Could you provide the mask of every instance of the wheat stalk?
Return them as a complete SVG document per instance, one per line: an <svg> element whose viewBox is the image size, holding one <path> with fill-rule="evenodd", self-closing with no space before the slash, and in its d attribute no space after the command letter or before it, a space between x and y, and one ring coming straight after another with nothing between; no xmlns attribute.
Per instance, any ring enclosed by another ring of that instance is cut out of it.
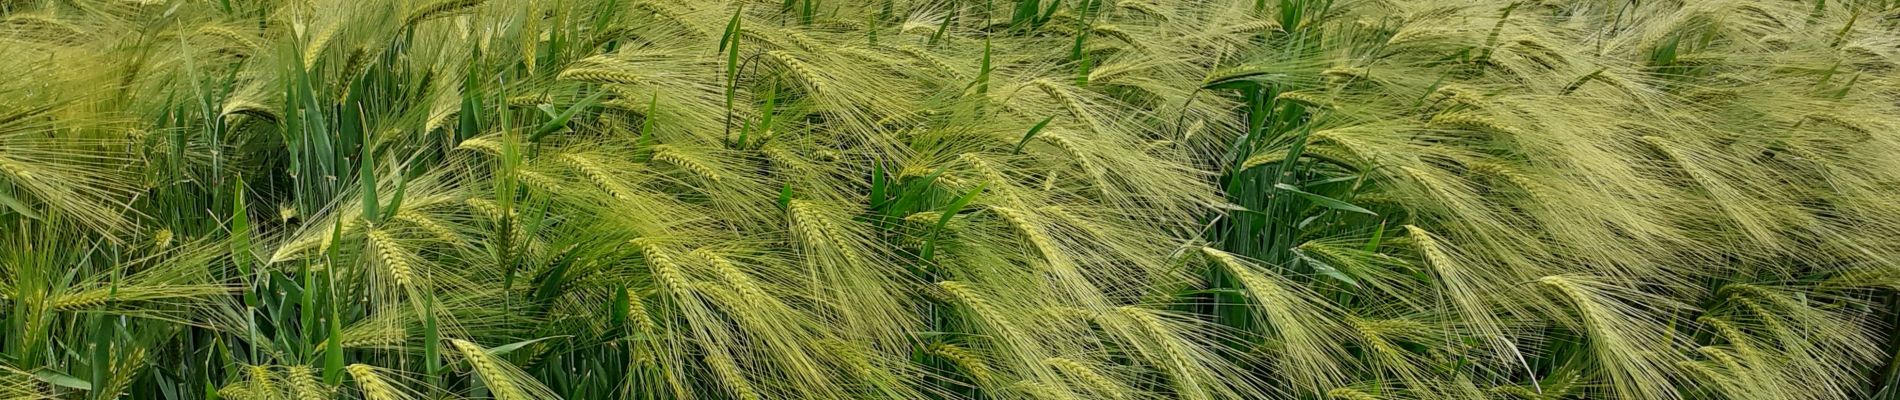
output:
<svg viewBox="0 0 1900 400"><path fill-rule="evenodd" d="M363 364L350 364L345 369L362 392L365 400L406 400L414 398L409 393L382 376L375 367Z"/></svg>
<svg viewBox="0 0 1900 400"><path fill-rule="evenodd" d="M628 188L610 175L604 167L584 156L570 153L563 155L563 159L567 161L577 169L589 180L616 198L624 200L632 200L637 198Z"/></svg>
<svg viewBox="0 0 1900 400"><path fill-rule="evenodd" d="M1002 337L1006 340L1017 340L1029 338L1023 332L1007 319L1008 314L1003 312L995 306L968 284L956 281L942 281L937 283L938 286L968 307L985 323L998 330Z"/></svg>
<svg viewBox="0 0 1900 400"><path fill-rule="evenodd" d="M1379 400L1379 398L1368 393L1350 388L1336 388L1327 392L1328 398L1343 400Z"/></svg>
<svg viewBox="0 0 1900 400"><path fill-rule="evenodd" d="M628 301L628 316L629 320L633 321L637 329L643 332L650 332L655 330L658 326L648 310L642 295L633 289L629 288L624 290Z"/></svg>
<svg viewBox="0 0 1900 400"><path fill-rule="evenodd" d="M664 289L676 296L682 296L692 293L692 287L680 265L676 263L671 251L651 239L634 239L633 244L638 246L654 276Z"/></svg>
<svg viewBox="0 0 1900 400"><path fill-rule="evenodd" d="M265 396L276 397L280 390L276 383L277 379L274 372L266 365L250 365L245 368L249 388L254 393Z"/></svg>
<svg viewBox="0 0 1900 400"><path fill-rule="evenodd" d="M718 379L737 398L743 400L759 400L763 398L740 371L731 358L723 352L715 352L705 357L705 361Z"/></svg>
<svg viewBox="0 0 1900 400"><path fill-rule="evenodd" d="M1055 100L1077 120L1091 126L1095 125L1092 118L1080 101L1068 92L1058 84L1048 79L1038 79L1030 83Z"/></svg>
<svg viewBox="0 0 1900 400"><path fill-rule="evenodd" d="M709 262L727 283L732 285L743 298L754 302L769 298L766 291L760 287L754 279L735 264L726 258L712 251L703 248L692 250L691 254Z"/></svg>
<svg viewBox="0 0 1900 400"><path fill-rule="evenodd" d="M558 75L556 79L591 83L612 84L649 84L648 80L637 74L617 69L612 69L601 67L578 67L565 70ZM644 109L643 105L640 109Z"/></svg>
<svg viewBox="0 0 1900 400"><path fill-rule="evenodd" d="M780 50L773 50L765 53L769 58L790 72L815 96L823 96L831 93L826 82L815 73L807 64L788 52Z"/></svg>
<svg viewBox="0 0 1900 400"><path fill-rule="evenodd" d="M382 229L371 229L368 233L369 242L375 248L378 260L400 287L411 288L417 283L414 270L407 253L402 250L398 242L386 231Z"/></svg>
<svg viewBox="0 0 1900 400"><path fill-rule="evenodd" d="M286 367L284 375L294 397L298 400L322 400L332 398L328 389L321 384L317 379L314 371L309 366L295 365Z"/></svg>
<svg viewBox="0 0 1900 400"><path fill-rule="evenodd" d="M219 38L233 43L246 50L253 51L261 47L259 44L248 35L242 34L234 30L220 26L211 25L202 27L197 32Z"/></svg>
<svg viewBox="0 0 1900 400"><path fill-rule="evenodd" d="M458 339L451 339L449 343L469 362L471 367L481 378L498 400L526 400L530 398L525 393L516 383L516 378L497 360L485 349L474 343Z"/></svg>
<svg viewBox="0 0 1900 400"><path fill-rule="evenodd" d="M663 144L652 146L652 155L654 160L662 161L684 169L703 179L714 183L718 183L725 179L723 174L707 164L684 153L672 146Z"/></svg>
<svg viewBox="0 0 1900 400"><path fill-rule="evenodd" d="M323 52L327 49L329 43L335 36L340 27L334 23L325 25L316 32L314 36L309 37L306 46L301 55L306 70L315 68L315 66Z"/></svg>
<svg viewBox="0 0 1900 400"><path fill-rule="evenodd" d="M678 25L701 37L711 36L707 30L692 20L686 18L688 12L660 2L648 0L634 3L632 7L657 15Z"/></svg>
<svg viewBox="0 0 1900 400"><path fill-rule="evenodd" d="M899 52L909 56L921 62L931 70L950 75L959 77L963 76L959 69L952 66L948 63L930 52L930 51L912 44L902 44L892 47Z"/></svg>
<svg viewBox="0 0 1900 400"><path fill-rule="evenodd" d="M463 11L481 5L486 0L443 0L410 11L404 21L404 26L412 26L429 20Z"/></svg>
<svg viewBox="0 0 1900 400"><path fill-rule="evenodd" d="M993 373L980 356L964 348L946 344L939 344L931 347L931 352L956 364L978 384L987 384L993 381Z"/></svg>
<svg viewBox="0 0 1900 400"><path fill-rule="evenodd" d="M399 212L394 219L415 225L420 228L429 232L437 238L448 243L454 243L462 241L461 236L455 229L449 227L446 223L422 213L411 211L409 212Z"/></svg>
<svg viewBox="0 0 1900 400"><path fill-rule="evenodd" d="M1097 391L1108 393L1109 397L1117 399L1128 399L1128 394L1121 389L1115 382L1094 369L1070 359L1058 357L1051 357L1043 360L1044 364L1055 368L1071 378L1081 382Z"/></svg>

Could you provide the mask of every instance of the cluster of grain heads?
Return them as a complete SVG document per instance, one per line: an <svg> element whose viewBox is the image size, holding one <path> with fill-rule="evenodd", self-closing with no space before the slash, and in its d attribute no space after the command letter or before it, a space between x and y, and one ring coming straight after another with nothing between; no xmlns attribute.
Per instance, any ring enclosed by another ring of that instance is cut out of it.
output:
<svg viewBox="0 0 1900 400"><path fill-rule="evenodd" d="M1900 2L1844 1L881 0L410 0L218 1L0 0L0 200L0 397L37 399L1128 399L1900 399L1900 243L1899 81Z"/></svg>
<svg viewBox="0 0 1900 400"><path fill-rule="evenodd" d="M467 363L470 370L497 400L526 400L559 398L531 376L493 354L487 349L474 343L458 339L449 339L450 343Z"/></svg>

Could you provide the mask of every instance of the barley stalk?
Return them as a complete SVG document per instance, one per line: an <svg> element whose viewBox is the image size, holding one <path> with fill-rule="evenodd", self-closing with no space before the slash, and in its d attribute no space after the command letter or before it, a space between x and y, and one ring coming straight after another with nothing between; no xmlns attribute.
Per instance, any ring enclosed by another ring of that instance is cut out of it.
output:
<svg viewBox="0 0 1900 400"><path fill-rule="evenodd" d="M1438 126L1482 132L1492 132L1510 134L1518 134L1518 130L1514 127L1505 124L1490 117L1472 113L1442 113L1432 117L1431 124Z"/></svg>
<svg viewBox="0 0 1900 400"><path fill-rule="evenodd" d="M630 190L611 176L604 167L583 156L576 154L566 154L562 157L571 164L589 180L616 198L624 200L632 200L637 198Z"/></svg>
<svg viewBox="0 0 1900 400"><path fill-rule="evenodd" d="M726 389L730 390L734 396L741 400L758 400L763 399L760 395L739 369L729 355L722 351L707 355L705 361L716 377Z"/></svg>
<svg viewBox="0 0 1900 400"><path fill-rule="evenodd" d="M499 400L528 400L526 394L515 384L514 377L485 349L474 343L458 339L451 339L450 343L469 362L472 369L481 377L482 381Z"/></svg>
<svg viewBox="0 0 1900 400"><path fill-rule="evenodd" d="M1120 26L1105 24L1093 26L1093 33L1112 38L1127 44L1133 49L1137 51L1149 51L1148 47L1139 41L1135 39L1136 35L1125 30Z"/></svg>
<svg viewBox="0 0 1900 400"><path fill-rule="evenodd" d="M1357 80L1366 78L1370 71L1364 68L1345 66L1337 66L1321 71L1321 75L1340 81L1346 81Z"/></svg>
<svg viewBox="0 0 1900 400"><path fill-rule="evenodd" d="M266 365L251 365L246 368L246 376L248 377L250 388L254 393L266 396L275 397L280 390L276 383L275 373Z"/></svg>
<svg viewBox="0 0 1900 400"><path fill-rule="evenodd" d="M966 283L955 281L940 281L937 285L968 307L987 324L998 330L1001 335L1008 340L1014 340L1027 339L1028 337L1006 318L1008 314L1001 311L973 288Z"/></svg>
<svg viewBox="0 0 1900 400"><path fill-rule="evenodd" d="M1378 400L1378 397L1365 392L1350 388L1336 388L1327 392L1328 398L1343 400Z"/></svg>
<svg viewBox="0 0 1900 400"><path fill-rule="evenodd" d="M404 22L404 26L412 26L436 18L460 12L480 5L486 0L444 0L410 11Z"/></svg>
<svg viewBox="0 0 1900 400"><path fill-rule="evenodd" d="M578 67L565 70L558 75L557 79L561 80L607 84L649 84L646 79L637 74L616 69L597 67ZM644 105L640 108L644 110Z"/></svg>
<svg viewBox="0 0 1900 400"><path fill-rule="evenodd" d="M765 52L767 56L794 75L815 96L823 96L831 93L825 82L807 65L789 52L778 50Z"/></svg>
<svg viewBox="0 0 1900 400"><path fill-rule="evenodd" d="M958 69L954 68L942 59L936 56L929 51L917 46L909 44L904 44L893 47L899 52L909 56L921 62L932 70L951 76L962 76Z"/></svg>
<svg viewBox="0 0 1900 400"><path fill-rule="evenodd" d="M253 51L261 47L260 45L248 35L242 34L228 28L212 25L199 28L198 32L204 34L219 38L235 44L244 49Z"/></svg>
<svg viewBox="0 0 1900 400"><path fill-rule="evenodd" d="M768 298L766 291L759 287L752 277L726 258L712 251L703 248L693 250L691 254L700 258L707 260L727 283L731 284L746 301L755 303Z"/></svg>
<svg viewBox="0 0 1900 400"><path fill-rule="evenodd" d="M266 400L272 398L258 394L257 391L247 387L232 385L220 388L216 393L221 398L236 400Z"/></svg>
<svg viewBox="0 0 1900 400"><path fill-rule="evenodd" d="M1086 111L1084 106L1075 98L1056 83L1048 79L1039 79L1030 83L1058 102L1075 118L1093 127L1093 120Z"/></svg>
<svg viewBox="0 0 1900 400"><path fill-rule="evenodd" d="M642 332L653 332L658 326L648 311L642 295L632 288L626 289L626 295L628 302L628 313L627 317L634 322L636 328Z"/></svg>
<svg viewBox="0 0 1900 400"><path fill-rule="evenodd" d="M1697 353L1704 355L1733 371L1742 371L1746 370L1740 361L1722 349L1710 346L1704 346L1696 349Z"/></svg>
<svg viewBox="0 0 1900 400"><path fill-rule="evenodd" d="M1354 320L1351 325L1372 348L1379 354L1390 359L1402 359L1405 353L1400 349L1394 347L1393 343L1385 337L1382 327L1373 321Z"/></svg>
<svg viewBox="0 0 1900 400"><path fill-rule="evenodd" d="M409 212L399 212L395 218L395 220L401 221L412 224L429 232L437 238L449 243L461 242L461 235L451 228L445 223L427 215L417 212L411 211Z"/></svg>
<svg viewBox="0 0 1900 400"><path fill-rule="evenodd" d="M648 12L675 23L693 33L702 37L711 36L709 32L699 25L686 17L687 11L679 9L673 6L656 1L643 1L632 4L634 8Z"/></svg>
<svg viewBox="0 0 1900 400"><path fill-rule="evenodd" d="M313 370L309 366L296 365L286 367L285 376L289 384L292 393L297 400L323 400L331 398L327 390L317 379Z"/></svg>
<svg viewBox="0 0 1900 400"><path fill-rule="evenodd" d="M492 155L499 155L504 152L502 145L497 141L487 138L471 138L461 142L457 147L461 149L469 149L482 151Z"/></svg>
<svg viewBox="0 0 1900 400"><path fill-rule="evenodd" d="M345 369L363 393L365 400L405 400L410 398L406 393L376 371L374 367L363 364L350 364Z"/></svg>
<svg viewBox="0 0 1900 400"><path fill-rule="evenodd" d="M1308 107L1321 108L1337 108L1337 105L1330 100L1316 93L1305 91L1289 91L1281 93L1275 97L1275 101L1288 101L1300 104Z"/></svg>
<svg viewBox="0 0 1900 400"><path fill-rule="evenodd" d="M325 26L317 31L315 35L310 37L308 42L302 53L302 58L305 64L304 67L306 70L315 68L318 59L327 48L331 40L333 39L339 28L336 24L325 25Z"/></svg>
<svg viewBox="0 0 1900 400"><path fill-rule="evenodd" d="M1097 391L1109 394L1110 398L1123 399L1127 398L1127 394L1112 380L1104 376L1094 369L1070 359L1058 357L1052 357L1042 360L1047 365L1052 366L1066 375L1081 382Z"/></svg>
<svg viewBox="0 0 1900 400"><path fill-rule="evenodd" d="M1556 199L1551 193L1549 188L1542 183L1511 168L1497 163L1479 162L1470 164L1471 171L1500 178L1519 188L1532 197L1541 200L1549 200Z"/></svg>
<svg viewBox="0 0 1900 400"><path fill-rule="evenodd" d="M676 296L681 296L692 293L692 287L680 266L673 257L672 252L653 240L643 238L634 240L633 244L639 247L653 275L665 290Z"/></svg>
<svg viewBox="0 0 1900 400"><path fill-rule="evenodd" d="M663 144L652 146L654 160L662 161L684 169L703 179L715 183L721 182L724 178L721 173L701 161L692 158L682 153L672 146Z"/></svg>
<svg viewBox="0 0 1900 400"><path fill-rule="evenodd" d="M406 340L405 332L398 330L385 330L352 335L350 331L345 332L346 337L340 340L340 346L344 348L389 348L403 344Z"/></svg>
<svg viewBox="0 0 1900 400"><path fill-rule="evenodd" d="M979 385L988 383L993 381L992 372L982 358L969 350L954 345L940 344L931 347L932 353L951 361L960 367Z"/></svg>
<svg viewBox="0 0 1900 400"><path fill-rule="evenodd" d="M31 181L36 179L32 169L24 164L10 160L0 155L0 171L12 176L13 179L24 181Z"/></svg>
<svg viewBox="0 0 1900 400"><path fill-rule="evenodd" d="M409 255L400 248L396 240L383 229L373 229L368 232L368 236L372 245L377 251L378 260L386 267L391 277L402 287L413 287L416 282L415 273L409 259Z"/></svg>

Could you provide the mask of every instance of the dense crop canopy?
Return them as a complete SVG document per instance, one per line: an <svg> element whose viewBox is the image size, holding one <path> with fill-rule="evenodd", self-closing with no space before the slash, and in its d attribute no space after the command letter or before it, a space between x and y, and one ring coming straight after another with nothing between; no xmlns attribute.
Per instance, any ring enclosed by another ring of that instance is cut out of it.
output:
<svg viewBox="0 0 1900 400"><path fill-rule="evenodd" d="M1900 399L1900 71L1900 3L1881 0L0 0L0 399L1190 399Z"/></svg>

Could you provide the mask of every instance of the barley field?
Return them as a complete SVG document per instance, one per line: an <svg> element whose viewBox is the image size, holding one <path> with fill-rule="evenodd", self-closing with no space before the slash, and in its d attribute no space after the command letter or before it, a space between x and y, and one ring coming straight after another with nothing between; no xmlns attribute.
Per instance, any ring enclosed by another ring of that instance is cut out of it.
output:
<svg viewBox="0 0 1900 400"><path fill-rule="evenodd" d="M1900 0L0 0L0 399L646 399L719 400L1250 399L1900 400Z"/></svg>

